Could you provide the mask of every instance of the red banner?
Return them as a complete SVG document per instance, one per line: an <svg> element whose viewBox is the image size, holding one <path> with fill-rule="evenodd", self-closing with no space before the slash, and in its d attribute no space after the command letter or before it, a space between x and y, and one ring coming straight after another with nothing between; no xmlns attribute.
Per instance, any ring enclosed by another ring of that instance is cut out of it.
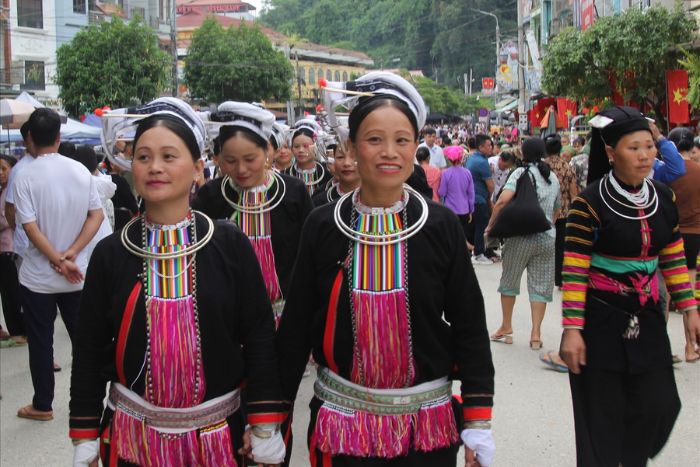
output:
<svg viewBox="0 0 700 467"><path fill-rule="evenodd" d="M580 0L581 2L580 6L581 10L581 30L584 31L592 26L592 25L595 20L595 0Z"/></svg>
<svg viewBox="0 0 700 467"><path fill-rule="evenodd" d="M669 123L674 124L685 124L690 122L689 104L687 96L689 83L688 78L688 72L685 70L671 70L666 72L667 88L668 116Z"/></svg>
<svg viewBox="0 0 700 467"><path fill-rule="evenodd" d="M575 101L572 101L558 96L557 101L557 121L563 123L562 127L567 128L571 118L576 115L577 109L577 105Z"/></svg>
<svg viewBox="0 0 700 467"><path fill-rule="evenodd" d="M495 86L495 78L491 77L484 77L486 78L482 78L482 89L493 89Z"/></svg>

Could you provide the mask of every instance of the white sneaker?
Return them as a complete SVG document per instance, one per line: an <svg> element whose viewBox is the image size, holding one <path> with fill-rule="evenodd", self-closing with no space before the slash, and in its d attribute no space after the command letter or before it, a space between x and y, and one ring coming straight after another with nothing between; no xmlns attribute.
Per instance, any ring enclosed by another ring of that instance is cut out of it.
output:
<svg viewBox="0 0 700 467"><path fill-rule="evenodd" d="M485 265L489 265L493 264L493 261L485 256L485 255L482 254L472 258L472 263L474 264Z"/></svg>

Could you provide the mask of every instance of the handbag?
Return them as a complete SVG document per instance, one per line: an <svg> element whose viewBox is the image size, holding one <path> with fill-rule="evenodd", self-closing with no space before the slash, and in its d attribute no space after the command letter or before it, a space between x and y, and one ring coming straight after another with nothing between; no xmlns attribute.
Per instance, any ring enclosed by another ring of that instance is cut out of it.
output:
<svg viewBox="0 0 700 467"><path fill-rule="evenodd" d="M535 183L529 171L531 167L527 167L517 181L514 198L505 206L500 211L489 233L490 237L505 238L517 236L524 236L547 231L552 227L538 201Z"/></svg>

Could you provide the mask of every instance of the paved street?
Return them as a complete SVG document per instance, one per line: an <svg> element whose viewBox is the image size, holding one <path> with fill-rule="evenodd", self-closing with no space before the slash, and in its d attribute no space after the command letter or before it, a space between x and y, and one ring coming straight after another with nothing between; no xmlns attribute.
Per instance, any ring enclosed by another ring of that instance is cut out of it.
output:
<svg viewBox="0 0 700 467"><path fill-rule="evenodd" d="M573 466L575 452L572 414L567 376L544 368L533 351L528 349L530 314L525 295L516 305L514 344L510 346L502 344L492 344L496 373L496 393L494 419L494 430L497 446L495 466ZM0 350L0 386L3 398L0 402L0 466L66 466L71 464L72 447L68 438L68 398L70 371L70 351L65 327L59 323L56 334L56 361L63 366L63 371L57 374L56 395L54 406L55 421L45 423L20 420L15 415L17 408L30 402L32 393L26 347ZM700 453L700 363L694 365L683 363L676 367L675 372L683 407L670 440L665 449L651 465L669 467L683 467L697 464ZM297 404L299 410L295 417L296 442L294 448L293 467L308 465L305 437L308 416L305 409L312 392L313 377L304 379ZM494 331L500 321L500 300L496 291L501 269L500 265L476 266L486 300L489 330ZM560 305L556 303L548 311L543 327L543 339L546 349L558 346L560 331ZM682 316L672 313L669 327L674 353L683 355Z"/></svg>

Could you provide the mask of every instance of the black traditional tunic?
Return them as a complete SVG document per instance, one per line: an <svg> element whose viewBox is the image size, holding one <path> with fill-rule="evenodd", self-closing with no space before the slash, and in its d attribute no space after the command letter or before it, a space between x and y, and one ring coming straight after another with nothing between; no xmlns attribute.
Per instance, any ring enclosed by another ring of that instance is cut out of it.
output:
<svg viewBox="0 0 700 467"><path fill-rule="evenodd" d="M663 184L652 182L658 197L658 209L648 219L625 219L611 210L610 205L619 213L633 218L652 213L653 206L645 210L622 207L616 202L631 203L600 180L588 186L572 203L567 221L563 274L563 324L565 328L581 329L586 346L586 364L580 375L570 375L576 425L578 465L630 466L643 465L663 447L669 435L680 407L672 369L671 351L659 294L658 269L662 272L671 295L679 310L688 310L695 306L687 275L673 192ZM625 190L634 190L618 181ZM638 323L638 336L635 331L633 323Z"/></svg>
<svg viewBox="0 0 700 467"><path fill-rule="evenodd" d="M313 207L304 185L299 179L283 174L278 174L283 178L286 185L286 189L284 197L280 204L270 212L272 249L274 253L275 268L283 295L286 296L303 224ZM234 209L224 198L221 193L222 178L218 178L207 183L200 189L192 203L193 209L199 210L213 219L230 219L234 213ZM233 202L239 202L238 192L227 186L227 195Z"/></svg>
<svg viewBox="0 0 700 467"><path fill-rule="evenodd" d="M311 196L320 191L324 191L327 185L333 178L333 176L323 163L316 163L314 169L304 170L297 168L296 164L294 164L282 172L282 173L301 180L304 184L308 193Z"/></svg>
<svg viewBox="0 0 700 467"><path fill-rule="evenodd" d="M246 236L235 226L216 222L214 236L206 246L196 253L197 278L194 288L198 310L198 324L203 372L206 383L205 402L232 391L246 383L247 396L245 410L249 423L278 423L282 421L280 387L274 351L274 325L272 311L254 252ZM143 289L138 288L143 276L143 259L129 253L122 244L118 234L113 234L100 242L94 250L88 270L82 295L78 333L74 344L71 383L70 418L70 437L83 439L108 438L113 411L104 408L105 386L111 382L120 382L138 395L145 394L147 384L144 363L148 345L147 312ZM242 409L228 418L235 453L239 447L245 422ZM132 320L125 333L120 331L130 295L137 290ZM129 238L137 245L141 244L141 223L137 222L129 232ZM198 239L207 232L207 222L197 215L196 226Z"/></svg>
<svg viewBox="0 0 700 467"><path fill-rule="evenodd" d="M494 372L485 321L483 298L474 272L468 257L459 221L450 210L429 202L429 217L421 232L407 240L407 267L410 315L411 355L414 361L412 385L417 385L444 377L459 379L462 383L463 409L459 411L458 428L462 426L461 420L490 420ZM339 376L351 381L354 356L354 337L346 264L350 242L339 230L333 219L334 203L315 209L306 222L284 313L277 335L277 345L285 397L289 402L294 401L310 351L320 367L336 368ZM409 225L415 222L421 211L420 205L412 195L406 208ZM322 402L315 397L311 403L311 432ZM448 463L454 463L456 449L448 448L432 460L451 459ZM349 223L351 206L349 202L343 205L341 215ZM320 459L325 453L311 451L312 458ZM427 455L411 451L410 457ZM387 461L375 458L380 464Z"/></svg>

